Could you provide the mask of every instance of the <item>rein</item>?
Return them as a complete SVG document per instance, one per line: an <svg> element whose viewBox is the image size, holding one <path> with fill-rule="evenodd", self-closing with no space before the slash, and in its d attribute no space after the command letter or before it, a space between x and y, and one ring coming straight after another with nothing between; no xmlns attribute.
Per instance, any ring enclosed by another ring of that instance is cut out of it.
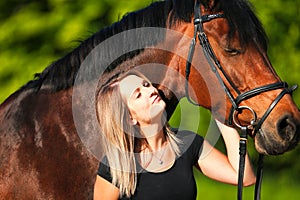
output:
<svg viewBox="0 0 300 200"><path fill-rule="evenodd" d="M289 88L287 82L279 82L266 85L252 89L243 93L241 93L237 87L226 73L217 58L203 29L203 24L217 18L225 18L224 14L219 13L215 14L201 15L200 2L196 0L194 8L194 35L191 42L186 63L186 75L185 90L188 101L194 105L200 106L199 104L190 99L188 88L188 83L191 67L191 63L193 58L196 42L197 44L197 37L202 47L205 56L212 70L215 74L219 83L225 92L232 105L228 119L229 125L235 124L240 130L240 145L239 149L240 153L238 184L238 189L237 196L238 200L242 200L243 183L245 163L245 158L247 150L247 139L248 135L254 136L260 130L261 126L273 109L285 94L290 94L297 88L297 84ZM282 89L281 93L275 98L258 122L255 111L251 108L247 106L239 106L241 102L245 100L265 92L271 91L278 89ZM260 200L261 187L263 170L263 155L259 153L255 190L254 200ZM237 116L238 113L245 109L251 111L253 115L253 119L249 123L249 125L242 125L238 123ZM234 97L230 90L221 77L220 73L223 75L230 86L238 95Z"/></svg>

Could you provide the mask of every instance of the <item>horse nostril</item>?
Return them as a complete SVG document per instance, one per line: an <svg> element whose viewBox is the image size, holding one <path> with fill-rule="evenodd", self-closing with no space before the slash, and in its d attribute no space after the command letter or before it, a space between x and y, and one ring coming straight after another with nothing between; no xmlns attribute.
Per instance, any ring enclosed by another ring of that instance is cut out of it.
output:
<svg viewBox="0 0 300 200"><path fill-rule="evenodd" d="M279 134L282 138L282 139L287 141L291 141L295 138L295 134L297 130L297 127L292 117L290 116L286 116L279 120L279 121L277 125L277 129Z"/></svg>

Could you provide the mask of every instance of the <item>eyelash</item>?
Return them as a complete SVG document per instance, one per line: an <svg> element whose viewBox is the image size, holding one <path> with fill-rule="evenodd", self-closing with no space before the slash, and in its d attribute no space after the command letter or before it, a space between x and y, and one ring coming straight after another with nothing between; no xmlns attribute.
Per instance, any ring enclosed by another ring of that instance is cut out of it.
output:
<svg viewBox="0 0 300 200"><path fill-rule="evenodd" d="M151 84L147 81L143 81L142 86L145 87L149 87L150 85ZM136 96L136 99L140 97L141 95L141 94L139 91Z"/></svg>

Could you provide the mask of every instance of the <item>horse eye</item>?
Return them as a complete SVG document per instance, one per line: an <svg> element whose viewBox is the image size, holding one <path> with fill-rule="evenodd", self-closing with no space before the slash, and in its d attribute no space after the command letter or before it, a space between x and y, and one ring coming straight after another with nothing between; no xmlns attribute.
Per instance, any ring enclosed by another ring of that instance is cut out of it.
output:
<svg viewBox="0 0 300 200"><path fill-rule="evenodd" d="M240 50L232 48L226 48L224 49L226 53L233 56L236 55L240 54L242 52Z"/></svg>

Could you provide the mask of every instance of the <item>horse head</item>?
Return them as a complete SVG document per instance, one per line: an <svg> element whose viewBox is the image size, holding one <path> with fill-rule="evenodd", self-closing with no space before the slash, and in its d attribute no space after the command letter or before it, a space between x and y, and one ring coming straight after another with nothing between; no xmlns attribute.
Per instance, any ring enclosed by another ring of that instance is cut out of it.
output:
<svg viewBox="0 0 300 200"><path fill-rule="evenodd" d="M255 145L258 152L273 155L281 154L295 147L299 141L300 133L300 113L295 103L293 102L291 94L296 87L294 86L289 88L286 83L282 82L276 73L267 55L267 43L266 36L261 24L251 9L251 7L246 1L232 1L228 2L218 1L207 1L196 4L195 13L190 21L188 21L183 25L177 26L177 30L199 42L195 47L194 58L189 61L192 65L189 82L191 88L196 92L190 97L199 104L212 110L213 116L220 121L230 126L247 127L254 129L252 135L255 139ZM201 59L205 58L208 64L196 64Z"/></svg>

